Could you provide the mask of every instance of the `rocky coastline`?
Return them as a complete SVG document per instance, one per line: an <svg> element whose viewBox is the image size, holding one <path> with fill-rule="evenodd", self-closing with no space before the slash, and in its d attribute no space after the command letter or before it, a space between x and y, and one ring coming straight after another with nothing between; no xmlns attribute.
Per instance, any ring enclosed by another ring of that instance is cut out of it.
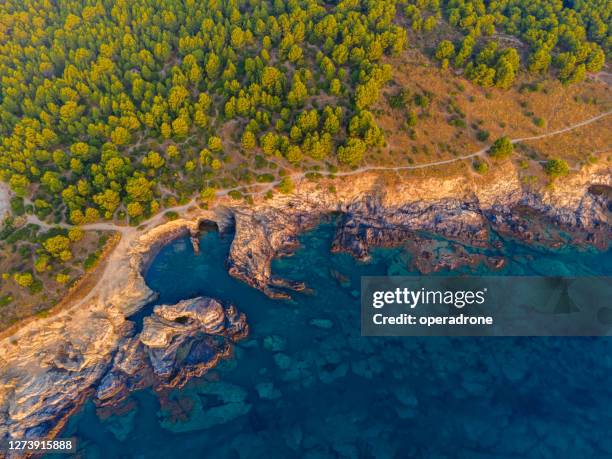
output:
<svg viewBox="0 0 612 459"><path fill-rule="evenodd" d="M612 187L612 177L609 167L590 167L557 185L536 191L524 188L515 169L509 166L497 171L498 177L486 186L464 177L455 180L435 179L401 182L394 186L382 187L372 178L365 177L333 195L319 189L295 195L265 206L234 209L236 235L230 250L228 265L230 274L274 298L288 298L287 290L303 290L304 285L283 280L273 275L270 268L272 259L290 255L299 245L297 237L330 215L339 215L332 251L349 253L358 260L368 261L370 248L404 245L413 256L413 267L424 273L482 263L499 268L503 266L503 259L479 256L466 252L465 247L483 249L494 248L508 239L558 250L565 246L588 246L603 250L612 242L610 191ZM437 242L441 237L451 242L451 247L439 251Z"/></svg>
<svg viewBox="0 0 612 459"><path fill-rule="evenodd" d="M156 306L138 334L129 317L155 298L142 276L158 249L176 237L195 234L203 221L214 222L222 232L233 228L235 234L226 265L231 275L275 298L285 298L307 286L279 278L270 271L273 258L291 255L299 245L298 236L331 215L339 215L332 250L350 253L358 259L367 260L370 248L403 244L412 253L414 266L425 273L463 264L489 263L493 266L503 266L503 259L475 257L461 248L467 246L486 248L509 238L550 247L561 247L566 244L606 247L612 238L610 222L612 175L609 165L590 165L551 188L529 189L521 183L518 171L509 162L495 170L485 179L472 175L452 177L389 177L366 173L347 183L337 183L333 193L325 184L306 181L297 184L296 193L245 206L223 198L212 210L193 209L181 218L144 231L124 234L99 283L105 285L55 316L32 322L0 342L0 438L41 438L56 435L67 418L91 395L101 407L116 404L132 390L147 386L161 388L182 385L192 376L201 374L231 353L231 344L249 333L246 318L230 305L222 305L212 298L194 298L172 305ZM447 238L453 244L440 251L435 238Z"/></svg>

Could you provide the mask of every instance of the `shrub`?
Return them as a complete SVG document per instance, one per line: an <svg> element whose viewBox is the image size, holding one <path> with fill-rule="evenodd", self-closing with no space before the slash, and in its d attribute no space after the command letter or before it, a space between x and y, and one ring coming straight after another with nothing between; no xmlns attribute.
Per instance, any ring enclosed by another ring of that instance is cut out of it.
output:
<svg viewBox="0 0 612 459"><path fill-rule="evenodd" d="M408 127L412 127L416 126L417 122L417 116L415 112L411 110L411 111L408 112L406 116L406 126Z"/></svg>
<svg viewBox="0 0 612 459"><path fill-rule="evenodd" d="M569 172L569 166L566 161L558 159L551 159L545 164L544 168L547 175L553 179L559 177L567 175Z"/></svg>
<svg viewBox="0 0 612 459"><path fill-rule="evenodd" d="M43 284L41 280L34 278L33 282L30 286L28 290L32 294L40 293L43 289Z"/></svg>
<svg viewBox="0 0 612 459"><path fill-rule="evenodd" d="M205 187L200 193L200 197L204 203L209 203L214 200L216 196L216 192L214 188L210 187Z"/></svg>
<svg viewBox="0 0 612 459"><path fill-rule="evenodd" d="M274 175L268 173L264 174L258 175L255 180L259 183L270 183L274 182L275 178Z"/></svg>
<svg viewBox="0 0 612 459"><path fill-rule="evenodd" d="M424 109L428 108L430 104L431 100L429 96L426 94L416 94L414 98L414 101L416 105Z"/></svg>
<svg viewBox="0 0 612 459"><path fill-rule="evenodd" d="M73 242L77 242L83 239L84 235L85 235L84 231L80 228L76 227L72 227L68 232L68 238Z"/></svg>
<svg viewBox="0 0 612 459"><path fill-rule="evenodd" d="M466 127L466 123L463 119L456 117L454 117L449 120L449 124L455 127L461 128L465 128Z"/></svg>
<svg viewBox="0 0 612 459"><path fill-rule="evenodd" d="M178 219L179 216L177 212L173 211L168 211L164 213L164 218L168 221L172 221Z"/></svg>
<svg viewBox="0 0 612 459"><path fill-rule="evenodd" d="M489 139L490 133L486 130L479 130L476 135L476 136L478 140L483 142Z"/></svg>
<svg viewBox="0 0 612 459"><path fill-rule="evenodd" d="M70 239L66 237L61 235L51 237L43 242L43 246L48 253L55 258L59 258L63 261L67 261L73 257L70 250Z"/></svg>
<svg viewBox="0 0 612 459"><path fill-rule="evenodd" d="M228 194L231 198L235 200L239 200L242 199L243 196L241 192L237 190L233 190L228 193Z"/></svg>
<svg viewBox="0 0 612 459"><path fill-rule="evenodd" d="M25 288L30 287L33 283L34 279L31 273L15 273L13 277L15 281L20 287L24 287Z"/></svg>
<svg viewBox="0 0 612 459"><path fill-rule="evenodd" d="M278 186L279 191L284 194L288 194L292 193L294 189L294 185L293 182L290 177L286 177L281 180L281 181Z"/></svg>
<svg viewBox="0 0 612 459"><path fill-rule="evenodd" d="M405 103L405 101L402 93L400 91L398 94L390 95L386 95L387 100L390 107L394 109L400 109L404 107Z"/></svg>
<svg viewBox="0 0 612 459"><path fill-rule="evenodd" d="M20 216L24 214L25 210L24 201L22 197L15 196L10 201L10 203L12 211L15 215Z"/></svg>
<svg viewBox="0 0 612 459"><path fill-rule="evenodd" d="M101 254L100 250L96 251L96 252L89 254L86 258L83 263L84 268L86 271L90 271L92 269L97 265L100 258L100 254Z"/></svg>
<svg viewBox="0 0 612 459"><path fill-rule="evenodd" d="M69 282L70 280L70 276L66 274L60 273L58 273L55 279L58 284L65 284Z"/></svg>
<svg viewBox="0 0 612 459"><path fill-rule="evenodd" d="M12 302L13 301L13 297L10 295L4 295L4 296L0 298L0 307L6 306Z"/></svg>
<svg viewBox="0 0 612 459"><path fill-rule="evenodd" d="M482 160L475 160L473 163L473 167L476 172L480 174L484 174L488 172L489 168L489 167L488 163Z"/></svg>
<svg viewBox="0 0 612 459"><path fill-rule="evenodd" d="M504 136L497 139L493 144L489 150L489 155L494 158L499 159L503 159L508 157L513 153L514 147L508 136Z"/></svg>

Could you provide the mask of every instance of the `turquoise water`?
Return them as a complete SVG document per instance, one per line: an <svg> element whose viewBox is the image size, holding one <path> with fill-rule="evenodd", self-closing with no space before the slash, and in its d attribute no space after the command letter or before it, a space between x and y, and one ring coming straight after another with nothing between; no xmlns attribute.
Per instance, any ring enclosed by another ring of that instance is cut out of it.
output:
<svg viewBox="0 0 612 459"><path fill-rule="evenodd" d="M292 257L274 261L273 271L285 278L307 281L314 294L295 294L293 301L275 301L227 275L224 264L232 238L210 230L201 236L202 255L196 256L188 239L178 239L161 250L146 275L147 283L161 294L158 303L169 303L204 294L234 304L248 316L252 334L237 345L234 357L180 390L173 390L162 404L151 390L132 394L129 411L101 419L91 402L72 418L60 436L77 436L82 457L213 458L370 458L407 458L612 457L612 339L578 338L366 338L359 335L359 291L360 275L408 274L409 256L400 249L374 250L371 264L358 264L349 255L329 253L334 228L326 224L302 237L302 248ZM509 262L501 274L579 275L612 274L612 252L545 252L508 242L502 252ZM139 323L150 307L132 319ZM467 272L488 273L483 267Z"/></svg>

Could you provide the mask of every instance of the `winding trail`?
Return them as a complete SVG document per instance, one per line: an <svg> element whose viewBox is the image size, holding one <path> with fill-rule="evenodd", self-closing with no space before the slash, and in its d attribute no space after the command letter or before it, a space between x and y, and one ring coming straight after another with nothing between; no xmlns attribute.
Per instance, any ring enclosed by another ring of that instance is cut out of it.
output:
<svg viewBox="0 0 612 459"><path fill-rule="evenodd" d="M325 171L316 173L325 176L345 177L363 173L379 171L392 172L421 169L449 164L473 158L484 155L489 149L490 144L477 151L469 154L449 159L424 164L400 166L365 166L349 171L332 173ZM512 144L543 139L568 132L593 123L612 114L612 109L599 115L569 126L553 131L538 135L519 138L511 139ZM224 190L217 191L218 196L226 195L230 192L235 190L237 191L260 185L251 184ZM264 193L278 185L282 180L278 180L269 183L267 187L258 193ZM305 177L308 172L299 172L289 176L293 180L299 180Z"/></svg>
<svg viewBox="0 0 612 459"><path fill-rule="evenodd" d="M421 169L449 164L481 156L489 150L490 144L477 151L469 154L449 159L422 164L401 166L365 166L349 171L335 173L326 171L316 173L322 176L346 177L369 172L394 172ZM119 231L124 236L128 235L132 237L156 226L163 221L165 213L172 212L181 213L196 204L196 197L187 203L166 209L135 227L127 226L104 222L87 224L80 227L84 230ZM568 132L593 123L612 114L612 109L596 116L566 127L538 135L511 139L512 144L543 139ZM67 224L51 225L43 222L34 215L28 215L27 222L35 224L47 229L55 227L69 228L72 226ZM236 187L218 190L215 195L219 197L228 195L231 191L239 191L263 185L261 184L248 184ZM281 183L281 178L269 183L262 189L247 194L254 195L263 194L277 186ZM304 179L308 172L298 172L288 176L294 181Z"/></svg>

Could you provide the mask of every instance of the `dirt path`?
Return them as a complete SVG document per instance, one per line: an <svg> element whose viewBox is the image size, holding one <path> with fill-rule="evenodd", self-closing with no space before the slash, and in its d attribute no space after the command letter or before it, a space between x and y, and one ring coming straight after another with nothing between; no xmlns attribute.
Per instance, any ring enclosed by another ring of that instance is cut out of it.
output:
<svg viewBox="0 0 612 459"><path fill-rule="evenodd" d="M373 171L394 171L420 169L430 167L448 164L483 155L489 150L490 146L487 146L479 150L470 154L446 160L423 164L418 165L390 167L380 166L363 167L349 172L339 173L333 174L337 176L346 176ZM573 130L593 123L603 118L612 114L612 110L597 116L564 128L539 135L528 137L512 139L512 145L523 142L537 140L565 133Z"/></svg>
<svg viewBox="0 0 612 459"><path fill-rule="evenodd" d="M82 229L87 230L117 231L121 233L121 239L105 261L106 263L97 283L87 294L74 303L75 306L83 305L92 299L97 296L102 298L106 297L116 290L117 283L122 281L121 277L129 275L125 268L130 266L126 261L129 257L131 245L139 237L147 231L155 227L164 221L164 213L171 211L181 213L195 205L195 198L189 203L166 209L144 222L139 227L121 226L110 223L96 223L82 226Z"/></svg>
<svg viewBox="0 0 612 459"><path fill-rule="evenodd" d="M329 172L319 172L319 174L326 176L345 177L370 172L382 171L387 172L394 172L408 170L414 170L445 165L485 155L491 146L487 146L475 152L465 155L445 160L416 165L396 166L364 166L351 171L333 173ZM512 139L510 143L514 144L546 138L565 133L593 123L612 114L611 110L596 116L570 126L546 133L534 136ZM230 192L235 190L237 191L253 187L259 185L246 185L229 189L217 191L218 196L226 195ZM264 193L272 189L279 184L281 180L277 180L270 183L262 190L255 194ZM305 171L290 175L292 180L298 180L303 179L306 175Z"/></svg>
<svg viewBox="0 0 612 459"><path fill-rule="evenodd" d="M612 73L605 71L601 71L597 73L592 75L595 79L603 83L610 85L612 84Z"/></svg>

